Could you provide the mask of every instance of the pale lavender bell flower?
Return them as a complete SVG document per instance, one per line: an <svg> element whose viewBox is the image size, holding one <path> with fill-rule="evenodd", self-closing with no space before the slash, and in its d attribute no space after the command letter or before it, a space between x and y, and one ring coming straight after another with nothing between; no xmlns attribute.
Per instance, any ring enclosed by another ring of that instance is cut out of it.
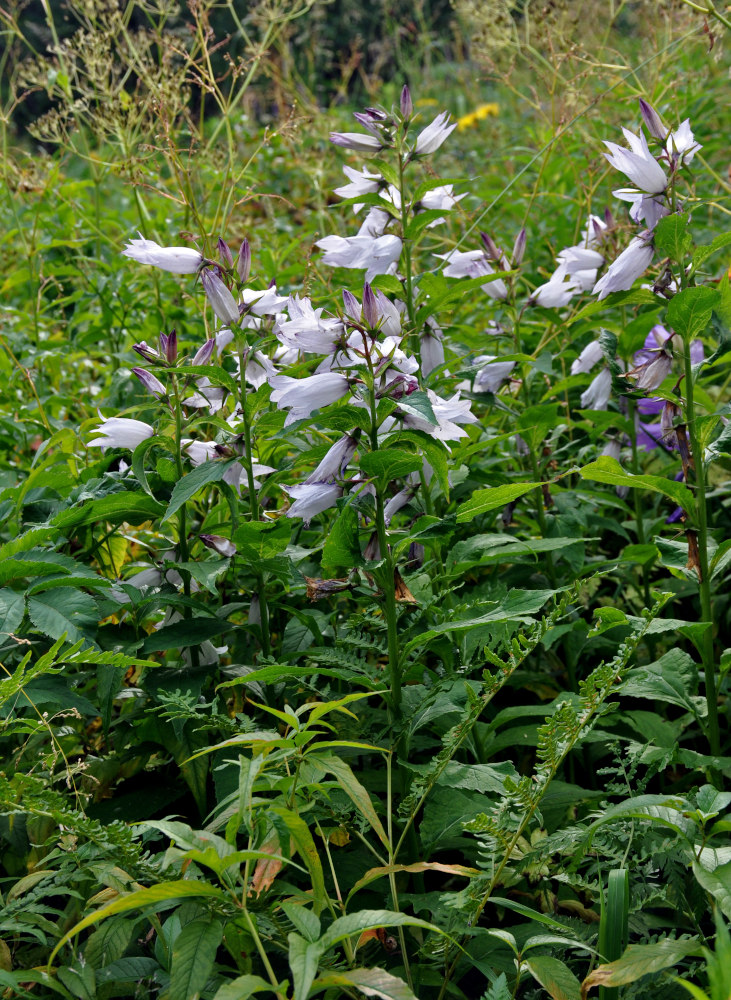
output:
<svg viewBox="0 0 731 1000"><path fill-rule="evenodd" d="M287 510L286 516L290 518L299 517L308 525L312 517L333 506L343 496L343 486L330 482L323 483L305 483L283 488L296 502Z"/></svg>
<svg viewBox="0 0 731 1000"><path fill-rule="evenodd" d="M130 418L112 417L105 420L93 431L99 436L88 442L88 447L100 447L104 448L117 447L133 450L146 439L154 436L154 431L151 426L141 421Z"/></svg>
<svg viewBox="0 0 731 1000"><path fill-rule="evenodd" d="M611 265L601 279L594 285L593 292L601 300L612 292L630 289L637 278L641 276L651 263L654 255L654 247L652 241L652 235L648 230L631 240L629 245Z"/></svg>
<svg viewBox="0 0 731 1000"><path fill-rule="evenodd" d="M663 169L650 151L642 129L638 136L627 129L621 129L630 148L627 149L609 141L603 142L611 152L605 155L610 164L628 177L640 191L651 194L657 194L663 192L667 186L668 181Z"/></svg>
<svg viewBox="0 0 731 1000"><path fill-rule="evenodd" d="M456 122L449 124L450 112L444 111L437 116L428 126L421 131L417 137L416 144L413 152L415 156L429 154L437 150L456 127Z"/></svg>
<svg viewBox="0 0 731 1000"><path fill-rule="evenodd" d="M214 312L220 321L227 325L238 324L240 316L238 305L232 294L218 275L209 269L204 269L201 274L201 279L206 296Z"/></svg>
<svg viewBox="0 0 731 1000"><path fill-rule="evenodd" d="M182 274L188 274L197 273L203 262L203 258L199 251L188 247L163 247L154 241L145 238L139 233L140 238L129 241L121 254L140 263L150 265L171 273Z"/></svg>
<svg viewBox="0 0 731 1000"><path fill-rule="evenodd" d="M279 409L290 409L285 426L310 415L315 410L332 403L343 397L349 391L350 381L345 375L335 372L326 372L299 379L283 375L268 376L268 381L273 390L271 399Z"/></svg>

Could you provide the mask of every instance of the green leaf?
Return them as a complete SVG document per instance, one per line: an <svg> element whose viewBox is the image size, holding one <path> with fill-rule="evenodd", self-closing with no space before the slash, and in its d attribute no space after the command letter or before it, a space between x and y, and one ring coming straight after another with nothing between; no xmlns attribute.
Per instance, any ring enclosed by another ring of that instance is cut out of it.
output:
<svg viewBox="0 0 731 1000"><path fill-rule="evenodd" d="M320 940L323 952L348 937L368 930L384 927L414 926L449 937L446 933L435 925L423 920L401 913L384 910L364 910L335 919Z"/></svg>
<svg viewBox="0 0 731 1000"><path fill-rule="evenodd" d="M59 639L64 635L72 642L84 637L83 630L93 627L97 620L97 605L92 597L80 591L56 589L28 598L28 612L33 624L38 630L54 639Z"/></svg>
<svg viewBox="0 0 731 1000"><path fill-rule="evenodd" d="M377 814L367 791L359 781L346 761L339 757L333 756L313 756L310 761L319 769L332 773L340 786L352 801L358 811L367 821L387 850L390 850L389 841L385 830Z"/></svg>
<svg viewBox="0 0 731 1000"><path fill-rule="evenodd" d="M386 481L407 476L411 472L419 471L423 465L423 459L418 455L394 448L388 448L364 454L360 460L360 467L366 476Z"/></svg>
<svg viewBox="0 0 731 1000"><path fill-rule="evenodd" d="M317 941L321 932L321 927L319 918L310 910L307 907L284 900L281 905L287 917L294 925L299 933L305 937L311 943Z"/></svg>
<svg viewBox="0 0 731 1000"><path fill-rule="evenodd" d="M142 644L142 651L145 655L155 652L198 645L203 642L228 631L232 626L227 622L214 617L198 617L179 621L158 630L149 635Z"/></svg>
<svg viewBox="0 0 731 1000"><path fill-rule="evenodd" d="M22 593L18 593L8 588L0 590L0 635L9 635L14 633L22 623L25 613L25 600Z"/></svg>
<svg viewBox="0 0 731 1000"><path fill-rule="evenodd" d="M247 1000L255 993L264 991L275 992L275 986L258 976L246 974L238 977L232 981L221 986L214 995L213 1000Z"/></svg>
<svg viewBox="0 0 731 1000"><path fill-rule="evenodd" d="M433 426L438 426L438 421L427 393L423 391L416 391L398 400L398 408L405 413L410 414L424 421Z"/></svg>
<svg viewBox="0 0 731 1000"><path fill-rule="evenodd" d="M57 977L78 1000L97 1000L95 969L89 964L83 966L61 967L57 968Z"/></svg>
<svg viewBox="0 0 731 1000"><path fill-rule="evenodd" d="M418 213L415 217L411 219L406 228L405 235L406 239L414 240L419 235L432 223L440 219L444 219L444 211L436 209L427 209Z"/></svg>
<svg viewBox="0 0 731 1000"><path fill-rule="evenodd" d="M659 220L654 231L654 242L656 250L664 257L669 257L674 261L680 263L684 262L692 245L692 238L687 231L688 227L689 217L687 213L673 214Z"/></svg>
<svg viewBox="0 0 731 1000"><path fill-rule="evenodd" d="M703 952L697 938L679 941L667 938L654 943L643 945L630 945L619 960L599 966L583 981L583 989L586 993L593 986L607 986L616 987L631 984L646 975L656 973L676 965L683 959L691 955L699 955Z"/></svg>
<svg viewBox="0 0 731 1000"><path fill-rule="evenodd" d="M170 501L162 519L163 522L167 521L190 499L201 489L205 486L221 480L229 468L235 463L234 459L225 461L215 460L204 462L176 483L172 493Z"/></svg>
<svg viewBox="0 0 731 1000"><path fill-rule="evenodd" d="M221 559L217 560L208 560L199 562L193 561L173 564L178 571L187 572L194 580L215 597L219 591L217 579L225 572L229 565L229 559Z"/></svg>
<svg viewBox="0 0 731 1000"><path fill-rule="evenodd" d="M407 984L401 979L379 968L368 969L363 968L345 972L332 972L313 981L312 988L318 990L343 987L355 987L368 997L372 996L388 1000L417 1000L415 995Z"/></svg>
<svg viewBox="0 0 731 1000"><path fill-rule="evenodd" d="M48 962L50 966L58 952L74 937L82 931L98 922L116 914L142 910L149 906L172 900L200 897L211 897L223 902L228 898L222 890L208 883L189 880L179 880L160 883L150 887L141 889L120 897L87 916L77 923L58 941L49 957Z"/></svg>
<svg viewBox="0 0 731 1000"><path fill-rule="evenodd" d="M318 970L320 958L324 950L320 942L311 943L297 933L289 933L288 938L289 950L288 959L293 981L294 993L294 1000L307 1000L310 994L313 982Z"/></svg>
<svg viewBox="0 0 731 1000"><path fill-rule="evenodd" d="M53 524L64 531L86 525L94 525L101 521L117 525L126 522L132 525L138 525L145 521L158 518L164 510L163 505L145 493L126 492L115 494L89 501L81 506L63 511L53 518Z"/></svg>
<svg viewBox="0 0 731 1000"><path fill-rule="evenodd" d="M313 905L315 915L319 916L327 901L323 870L319 855L308 826L301 817L292 811L280 806L274 806L269 810L280 817L287 829L296 848L309 871L312 885Z"/></svg>
<svg viewBox="0 0 731 1000"><path fill-rule="evenodd" d="M559 959L548 956L532 956L524 961L530 972L537 981L546 991L553 1000L581 1000L581 986L579 981L570 969Z"/></svg>
<svg viewBox="0 0 731 1000"><path fill-rule="evenodd" d="M290 541L291 535L291 525L287 523L286 518L278 521L251 521L241 524L236 531L232 539L237 547L238 553L241 558L255 565L266 560L274 559L286 549Z"/></svg>
<svg viewBox="0 0 731 1000"><path fill-rule="evenodd" d="M686 288L677 293L669 303L666 315L666 324L670 326L687 341L701 333L707 328L714 308L719 302L719 294L717 290L712 288L700 286Z"/></svg>
<svg viewBox="0 0 731 1000"><path fill-rule="evenodd" d="M197 1000L210 975L214 965L216 952L223 936L223 925L217 920L196 919L185 925L173 943L170 985L168 993L169 1000Z"/></svg>
<svg viewBox="0 0 731 1000"><path fill-rule="evenodd" d="M702 852L700 861L693 860L693 871L697 881L715 900L727 919L731 919L731 861L725 863L712 868L706 867L704 854Z"/></svg>
<svg viewBox="0 0 731 1000"><path fill-rule="evenodd" d="M149 485L145 468L145 460L148 452L153 445L161 445L169 449L170 445L168 439L158 436L154 436L143 441L133 450L131 464L133 473L142 488L148 495L154 499L154 495Z"/></svg>
<svg viewBox="0 0 731 1000"><path fill-rule="evenodd" d="M499 486L475 491L470 499L458 507L456 515L457 522L462 523L471 521L477 516L504 506L543 484L539 482L506 484Z"/></svg>
<svg viewBox="0 0 731 1000"><path fill-rule="evenodd" d="M358 516L355 510L350 504L346 504L339 512L326 537L322 555L323 572L335 574L341 569L348 570L355 566L362 565L363 561L359 540Z"/></svg>
<svg viewBox="0 0 731 1000"><path fill-rule="evenodd" d="M625 471L617 460L608 456L602 456L597 460L578 470L583 479L601 482L617 486L626 486L645 489L663 494L688 513L694 511L695 503L693 495L687 487L681 483L661 477L652 475L634 475Z"/></svg>
<svg viewBox="0 0 731 1000"><path fill-rule="evenodd" d="M433 469L443 493L448 500L449 496L448 464L447 459L448 453L443 443L422 430L400 430L394 437L395 440L414 444L422 451L426 459ZM392 438L387 438L384 444L389 444Z"/></svg>

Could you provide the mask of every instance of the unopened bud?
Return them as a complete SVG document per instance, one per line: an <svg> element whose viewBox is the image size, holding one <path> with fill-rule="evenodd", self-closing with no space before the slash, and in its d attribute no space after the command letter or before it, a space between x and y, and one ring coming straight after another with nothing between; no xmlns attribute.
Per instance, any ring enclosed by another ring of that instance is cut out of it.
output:
<svg viewBox="0 0 731 1000"><path fill-rule="evenodd" d="M174 329L169 335L160 334L160 352L165 358L170 365L175 364L177 358L178 348L177 334Z"/></svg>
<svg viewBox="0 0 731 1000"><path fill-rule="evenodd" d="M225 557L229 557L234 556L237 550L235 544L228 539L221 536L208 534L203 534L199 536L205 546Z"/></svg>
<svg viewBox="0 0 731 1000"><path fill-rule="evenodd" d="M211 338L204 343L195 354L192 360L192 364L197 366L206 365L210 360L216 343L215 338Z"/></svg>
<svg viewBox="0 0 731 1000"><path fill-rule="evenodd" d="M639 100L640 109L643 120L650 134L655 138L663 142L665 141L669 131L663 124L658 114L652 106L642 99Z"/></svg>
<svg viewBox="0 0 731 1000"><path fill-rule="evenodd" d="M166 388L152 373L145 369L134 367L132 371L148 391L159 399L165 398L167 394Z"/></svg>
<svg viewBox="0 0 731 1000"><path fill-rule="evenodd" d="M345 311L348 316L357 323L361 321L361 308L356 297L349 290L345 289L343 292L343 298Z"/></svg>
<svg viewBox="0 0 731 1000"><path fill-rule="evenodd" d="M237 269L237 273L241 281L245 283L249 278L251 270L251 252L248 239L244 239L240 247L236 265Z"/></svg>
<svg viewBox="0 0 731 1000"><path fill-rule="evenodd" d="M484 232L481 232L480 236L486 254L489 260L500 261L502 257L502 253L495 243L490 235Z"/></svg>
<svg viewBox="0 0 731 1000"><path fill-rule="evenodd" d="M409 120L413 114L413 105L408 84L403 86L400 98L400 110L404 120Z"/></svg>
<svg viewBox="0 0 731 1000"><path fill-rule="evenodd" d="M378 325L380 317L377 301L370 284L365 282L363 296L363 316L366 326L372 330L376 329Z"/></svg>
<svg viewBox="0 0 731 1000"><path fill-rule="evenodd" d="M219 236L217 244L218 251L220 258L227 268L232 268L234 261L232 251L224 240Z"/></svg>
<svg viewBox="0 0 731 1000"><path fill-rule="evenodd" d="M237 324L240 318L238 306L232 294L218 275L209 269L204 269L201 273L201 279L206 295L213 310L220 321L226 325Z"/></svg>
<svg viewBox="0 0 731 1000"><path fill-rule="evenodd" d="M512 264L516 267L521 264L525 253L527 242L527 233L525 228L522 228L517 236L513 247L512 256Z"/></svg>

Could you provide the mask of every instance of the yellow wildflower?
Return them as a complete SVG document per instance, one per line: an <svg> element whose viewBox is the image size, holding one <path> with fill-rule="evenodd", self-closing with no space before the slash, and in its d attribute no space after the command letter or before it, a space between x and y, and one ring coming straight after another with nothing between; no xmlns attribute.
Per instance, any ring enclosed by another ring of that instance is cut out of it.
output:
<svg viewBox="0 0 731 1000"><path fill-rule="evenodd" d="M473 126L478 122L490 116L497 116L499 112L499 105L496 103L486 103L479 106L473 111L457 119L457 127L459 131L464 130Z"/></svg>

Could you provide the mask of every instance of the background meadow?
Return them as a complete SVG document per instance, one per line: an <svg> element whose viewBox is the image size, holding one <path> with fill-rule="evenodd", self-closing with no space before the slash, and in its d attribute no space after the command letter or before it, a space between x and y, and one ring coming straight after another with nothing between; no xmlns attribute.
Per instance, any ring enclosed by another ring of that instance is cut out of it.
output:
<svg viewBox="0 0 731 1000"><path fill-rule="evenodd" d="M0 986L5 997L246 1000L249 996L584 1000L731 998L728 697L730 527L729 328L731 324L728 10L706 3L320 2L79 2L0 5L1 228L0 433ZM614 264L630 248L628 271Z"/></svg>

